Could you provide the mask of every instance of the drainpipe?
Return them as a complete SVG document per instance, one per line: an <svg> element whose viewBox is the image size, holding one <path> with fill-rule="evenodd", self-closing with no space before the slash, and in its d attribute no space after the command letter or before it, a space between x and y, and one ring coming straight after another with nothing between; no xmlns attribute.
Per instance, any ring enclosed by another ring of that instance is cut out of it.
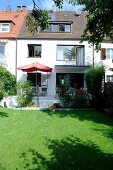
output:
<svg viewBox="0 0 113 170"><path fill-rule="evenodd" d="M16 82L17 80L17 38L16 41L16 46L15 59L15 70Z"/></svg>

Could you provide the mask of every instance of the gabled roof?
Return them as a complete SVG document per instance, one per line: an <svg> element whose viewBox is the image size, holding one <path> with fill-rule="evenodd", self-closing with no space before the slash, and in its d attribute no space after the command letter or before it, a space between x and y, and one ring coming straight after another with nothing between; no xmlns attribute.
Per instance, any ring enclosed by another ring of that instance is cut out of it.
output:
<svg viewBox="0 0 113 170"><path fill-rule="evenodd" d="M16 11L9 10L11 11L0 11L0 23L10 23L11 25L11 31L7 33L3 32L0 32L0 38L16 38L18 35L22 25L25 19L27 14L27 10L22 11L14 10Z"/></svg>
<svg viewBox="0 0 113 170"><path fill-rule="evenodd" d="M87 14L88 13L84 12L79 15L74 11L56 11L54 12L50 11L49 13L53 15L54 20L49 22L68 22L72 23L72 32L70 33L63 32L62 34L61 32L59 33L54 32L56 33L51 32L53 33L43 32L35 33L34 35L30 33L30 32L26 26L26 21L24 21L24 24L23 24L20 32L18 36L18 38L23 38L27 39L31 38L36 39L34 38L43 39L63 39L61 40L66 39L80 39L82 34L83 34L84 30L86 26L86 20L87 22L86 18L87 20L86 16Z"/></svg>

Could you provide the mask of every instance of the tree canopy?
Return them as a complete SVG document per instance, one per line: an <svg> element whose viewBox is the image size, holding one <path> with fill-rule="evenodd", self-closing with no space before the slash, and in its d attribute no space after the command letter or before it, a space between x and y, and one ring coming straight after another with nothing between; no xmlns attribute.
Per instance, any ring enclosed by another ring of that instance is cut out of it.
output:
<svg viewBox="0 0 113 170"><path fill-rule="evenodd" d="M0 66L0 98L1 100L3 96L15 95L16 93L16 77L9 72L9 71L4 68L5 67Z"/></svg>
<svg viewBox="0 0 113 170"><path fill-rule="evenodd" d="M100 48L100 44L104 39L111 40L113 41L113 0L72 0L67 0L69 4L76 5L84 5L83 11L87 11L88 12L87 17L87 22L86 27L82 36L81 37L82 41L86 40L90 43L94 45L97 50ZM48 27L48 22L49 18L48 13L46 10L41 10L39 6L37 5L36 0L32 0L34 5L33 9L28 18L27 21L28 28L29 28L31 32L34 32L38 26L41 27L42 30ZM59 9L62 9L63 5L63 4L65 0L52 0Z"/></svg>

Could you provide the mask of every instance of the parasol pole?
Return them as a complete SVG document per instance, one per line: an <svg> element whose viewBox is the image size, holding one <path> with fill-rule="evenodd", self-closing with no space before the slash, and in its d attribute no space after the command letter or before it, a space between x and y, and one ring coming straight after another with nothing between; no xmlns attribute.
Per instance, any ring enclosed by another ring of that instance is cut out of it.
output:
<svg viewBox="0 0 113 170"><path fill-rule="evenodd" d="M37 69L36 72L36 93L37 105L38 107L38 88L37 75Z"/></svg>
<svg viewBox="0 0 113 170"><path fill-rule="evenodd" d="M48 71L47 73L47 96L48 94Z"/></svg>

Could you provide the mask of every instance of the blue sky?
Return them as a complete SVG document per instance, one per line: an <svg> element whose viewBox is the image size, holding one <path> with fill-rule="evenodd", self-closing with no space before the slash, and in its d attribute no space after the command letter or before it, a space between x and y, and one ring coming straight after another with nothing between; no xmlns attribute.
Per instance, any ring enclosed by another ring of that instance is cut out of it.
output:
<svg viewBox="0 0 113 170"><path fill-rule="evenodd" d="M12 10L16 10L17 8L17 6L24 6L24 4L27 8L28 9L32 9L33 5L32 0L0 0L0 10L5 10L8 5L10 5ZM45 9L49 10L52 9L53 1L51 0L35 0L38 4L41 9ZM80 10L81 8L81 6L74 6L70 5L65 2L64 5L63 10Z"/></svg>

